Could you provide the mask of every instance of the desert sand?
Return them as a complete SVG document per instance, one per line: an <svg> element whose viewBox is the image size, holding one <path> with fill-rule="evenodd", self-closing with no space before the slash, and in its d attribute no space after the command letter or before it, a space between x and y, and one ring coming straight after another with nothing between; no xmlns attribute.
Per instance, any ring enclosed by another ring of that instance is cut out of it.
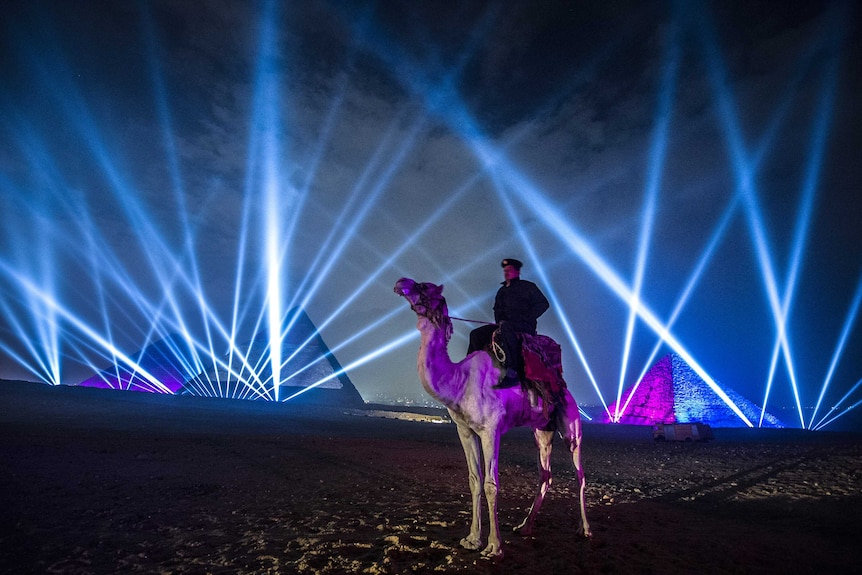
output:
<svg viewBox="0 0 862 575"><path fill-rule="evenodd" d="M535 454L529 430L515 430L504 437L501 453L499 522L506 533L503 560L489 561L457 545L468 529L469 503L466 468L454 426L443 419L315 405L299 405L156 395L3 381L0 392L0 572L85 574L120 573L283 573L287 574L514 573L533 575L588 573L857 573L862 560L862 438L859 434L792 430L714 429L715 440L705 443L655 443L649 427L585 425L583 458L587 476L587 505L594 536L585 540L576 535L577 500L573 470L560 441L552 460L556 479L531 537L511 533L528 509L536 484Z"/></svg>

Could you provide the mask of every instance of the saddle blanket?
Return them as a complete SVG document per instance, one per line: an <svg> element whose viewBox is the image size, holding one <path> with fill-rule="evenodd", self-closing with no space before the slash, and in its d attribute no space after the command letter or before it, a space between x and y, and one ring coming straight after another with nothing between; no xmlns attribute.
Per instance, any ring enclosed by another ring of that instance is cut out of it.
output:
<svg viewBox="0 0 862 575"><path fill-rule="evenodd" d="M562 378L561 346L550 337L542 335L532 336L528 334L521 334L522 350L524 362L524 374L527 379L552 385L561 383L564 388L566 386Z"/></svg>

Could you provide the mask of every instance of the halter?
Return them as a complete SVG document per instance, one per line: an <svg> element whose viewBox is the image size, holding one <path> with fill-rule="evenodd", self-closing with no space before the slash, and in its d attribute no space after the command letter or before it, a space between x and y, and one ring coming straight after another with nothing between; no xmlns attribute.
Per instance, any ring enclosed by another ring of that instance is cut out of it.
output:
<svg viewBox="0 0 862 575"><path fill-rule="evenodd" d="M445 338L448 343L453 331L452 323L448 315L448 307L445 299L442 295L433 298L429 288L438 288L434 284L428 283L418 283L414 282L408 291L417 294L417 301L414 303L402 292L398 294L405 297L410 303L411 310L419 316L427 318L433 325L444 330Z"/></svg>

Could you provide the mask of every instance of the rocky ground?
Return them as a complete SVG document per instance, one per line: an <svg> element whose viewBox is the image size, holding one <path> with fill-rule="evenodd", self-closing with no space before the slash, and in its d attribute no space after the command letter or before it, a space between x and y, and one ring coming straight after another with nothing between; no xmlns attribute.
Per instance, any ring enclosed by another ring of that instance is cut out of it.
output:
<svg viewBox="0 0 862 575"><path fill-rule="evenodd" d="M491 562L457 545L469 526L469 500L465 464L454 426L427 418L391 418L378 411L362 414L330 407L281 405L0 382L0 573L292 573L518 573L524 575L562 573L851 573L862 561L858 535L862 530L862 435L786 430L716 429L714 441L690 444L653 441L650 428L586 424L584 444L588 511L594 534L589 541L576 536L577 498L572 468L561 448L552 458L556 479L531 538L510 531L524 517L536 487L535 453L528 430L514 430L503 439L500 477L500 521L505 533L505 558Z"/></svg>

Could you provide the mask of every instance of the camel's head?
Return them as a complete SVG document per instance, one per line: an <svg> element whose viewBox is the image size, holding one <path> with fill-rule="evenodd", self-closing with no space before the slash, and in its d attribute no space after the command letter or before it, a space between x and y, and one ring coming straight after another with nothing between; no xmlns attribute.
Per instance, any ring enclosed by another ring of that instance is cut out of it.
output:
<svg viewBox="0 0 862 575"><path fill-rule="evenodd" d="M408 278L401 278L395 283L394 292L403 297L409 302L412 310L419 316L427 319L438 328L443 327L450 333L452 328L448 315L448 309L445 298L442 296L443 286L430 283L418 283Z"/></svg>

